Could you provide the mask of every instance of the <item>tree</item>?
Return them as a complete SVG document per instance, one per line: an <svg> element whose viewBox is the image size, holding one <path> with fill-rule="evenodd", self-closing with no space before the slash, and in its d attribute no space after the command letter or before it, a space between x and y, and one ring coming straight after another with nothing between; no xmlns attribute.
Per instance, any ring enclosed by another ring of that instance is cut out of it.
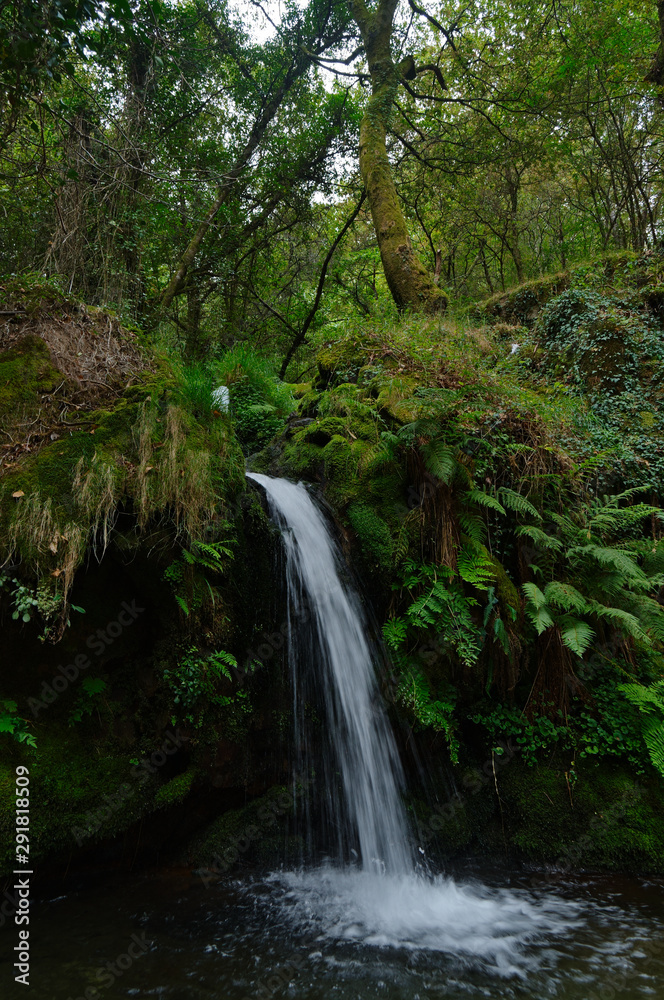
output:
<svg viewBox="0 0 664 1000"><path fill-rule="evenodd" d="M417 72L412 56L395 65L391 48L393 21L399 0L382 0L372 8L363 0L351 0L353 15L360 31L368 65L372 91L361 122L359 154L360 170L366 189L387 283L398 309L411 308L417 311L432 312L443 311L447 305L447 296L438 286L414 250L396 190L387 151L386 138L399 85L406 80L414 78Z"/></svg>

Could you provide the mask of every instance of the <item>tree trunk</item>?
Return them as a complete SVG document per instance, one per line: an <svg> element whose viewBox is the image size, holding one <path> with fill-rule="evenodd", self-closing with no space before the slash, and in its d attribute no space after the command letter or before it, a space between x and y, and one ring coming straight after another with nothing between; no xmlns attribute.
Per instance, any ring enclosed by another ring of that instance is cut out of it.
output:
<svg viewBox="0 0 664 1000"><path fill-rule="evenodd" d="M404 65L395 66L391 52L392 21L399 0L380 0L375 10L370 11L365 0L352 0L352 12L362 35L372 84L372 93L361 123L359 156L361 175L366 189L386 280L397 307L401 310L409 308L419 312L441 312L447 307L447 296L437 285L413 249L394 183L386 146L386 137L394 100L406 63L410 65L413 60L405 60Z"/></svg>

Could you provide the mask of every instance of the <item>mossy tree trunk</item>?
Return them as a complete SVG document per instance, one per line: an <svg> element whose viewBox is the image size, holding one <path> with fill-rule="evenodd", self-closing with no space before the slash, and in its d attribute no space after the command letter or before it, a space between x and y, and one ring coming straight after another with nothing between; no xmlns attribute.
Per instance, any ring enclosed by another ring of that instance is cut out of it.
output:
<svg viewBox="0 0 664 1000"><path fill-rule="evenodd" d="M395 186L386 146L386 138L395 97L401 81L413 68L412 58L395 65L391 50L393 19L399 0L382 0L371 7L365 0L351 0L351 9L363 40L372 86L372 92L360 128L360 171L366 189L386 280L398 309L410 308L419 312L440 312L447 307L447 298L419 258L412 245Z"/></svg>

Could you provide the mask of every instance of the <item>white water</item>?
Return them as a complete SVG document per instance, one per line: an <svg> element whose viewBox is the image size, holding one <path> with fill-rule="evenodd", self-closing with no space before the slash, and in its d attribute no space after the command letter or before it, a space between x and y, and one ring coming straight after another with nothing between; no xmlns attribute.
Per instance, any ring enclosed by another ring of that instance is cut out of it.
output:
<svg viewBox="0 0 664 1000"><path fill-rule="evenodd" d="M265 488L273 518L283 530L289 611L296 615L304 599L308 603L317 635L320 661L315 668L323 674L327 715L325 723L330 729L344 790L345 818L356 837L356 848L364 871L385 870L394 874L402 874L413 870L406 819L400 796L403 776L393 737L379 695L367 633L367 624L357 595L348 587L343 586L339 576L339 554L322 514L313 503L303 485L256 474L249 476Z"/></svg>
<svg viewBox="0 0 664 1000"><path fill-rule="evenodd" d="M291 873L277 872L270 880L279 891L285 917L301 927L310 923L321 937L361 942L367 945L449 953L480 959L502 974L522 974L524 953L533 942L567 934L578 925L579 908L554 896L540 898L523 891L489 889L479 884L457 884L450 878L426 876L415 869L406 815L401 798L403 775L392 732L379 696L365 618L358 595L339 577L344 563L323 516L302 485L257 474L249 476L265 489L272 518L281 529L286 559L290 657L294 667L296 720L303 716L306 687L304 679L312 670L324 686L325 726L335 760L326 778L337 768L342 774L343 801L333 804L331 824L344 835L341 841L357 857L359 864L342 867L325 866ZM314 638L303 642L298 634L298 617L305 606L310 610L309 631ZM334 795L330 789L318 789L321 794Z"/></svg>

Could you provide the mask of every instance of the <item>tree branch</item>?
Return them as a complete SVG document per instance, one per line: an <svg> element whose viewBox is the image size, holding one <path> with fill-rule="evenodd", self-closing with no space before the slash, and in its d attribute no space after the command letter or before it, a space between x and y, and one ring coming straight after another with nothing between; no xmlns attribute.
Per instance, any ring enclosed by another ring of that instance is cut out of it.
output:
<svg viewBox="0 0 664 1000"><path fill-rule="evenodd" d="M344 237L353 224L359 213L366 198L366 189L363 189L360 199L352 212L335 238L322 264L314 302L300 330L292 342L282 364L279 377L284 378L289 364L297 348L302 344L318 310L326 278L328 267L337 248Z"/></svg>

